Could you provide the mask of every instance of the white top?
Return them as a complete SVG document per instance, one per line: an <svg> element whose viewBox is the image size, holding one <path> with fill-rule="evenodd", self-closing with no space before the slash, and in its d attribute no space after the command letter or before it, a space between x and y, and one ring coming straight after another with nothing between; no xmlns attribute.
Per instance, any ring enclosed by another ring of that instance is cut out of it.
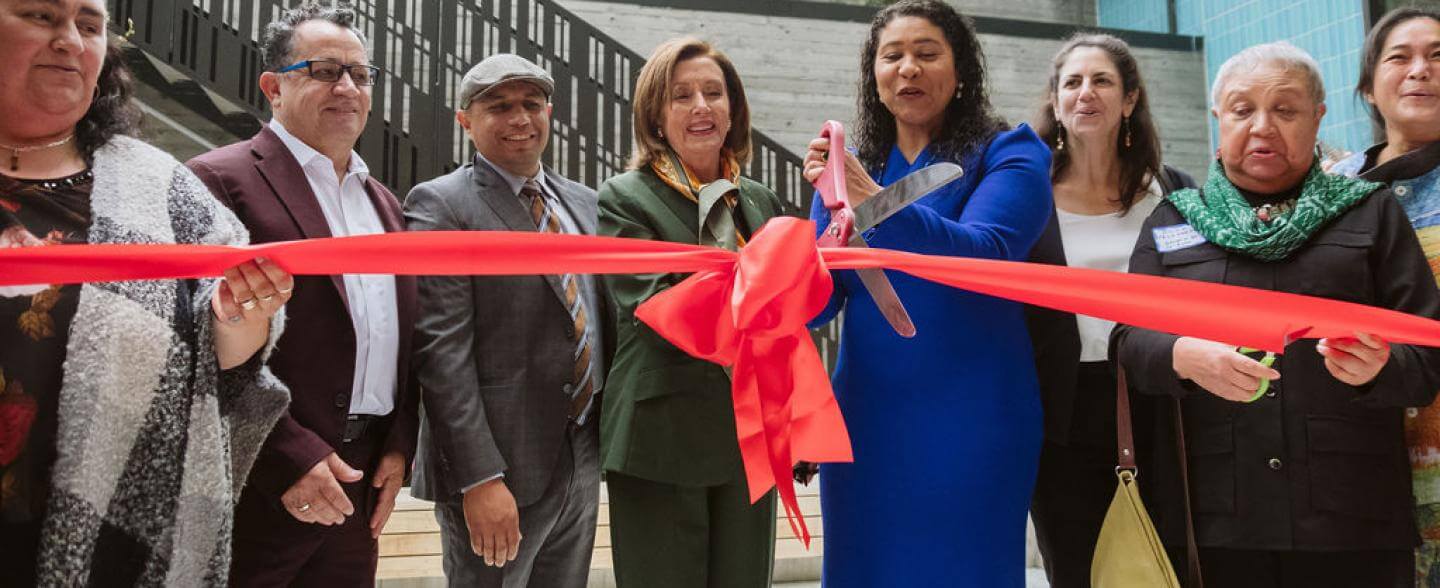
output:
<svg viewBox="0 0 1440 588"><path fill-rule="evenodd" d="M393 411L397 392L398 348L398 314L395 283L393 275L367 275L345 274L343 281L356 341L355 369L349 410L351 414L386 415ZM351 152L349 167L343 180L337 181L333 161L289 133L277 119L268 124L299 163L322 210L332 235L336 237L385 233L383 224L365 189L369 169L357 153Z"/></svg>
<svg viewBox="0 0 1440 588"><path fill-rule="evenodd" d="M1129 259L1138 239L1141 226L1161 200L1160 187L1153 180L1147 192L1123 217L1119 212L1096 215L1078 214L1056 209L1067 266L1122 272L1128 272ZM1081 362L1107 361L1109 338L1115 322L1077 314L1076 318L1081 344Z"/></svg>

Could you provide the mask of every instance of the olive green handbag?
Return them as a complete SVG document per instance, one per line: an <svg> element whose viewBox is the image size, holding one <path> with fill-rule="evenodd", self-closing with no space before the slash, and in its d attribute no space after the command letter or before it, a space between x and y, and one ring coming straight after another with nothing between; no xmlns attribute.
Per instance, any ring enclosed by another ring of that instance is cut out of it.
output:
<svg viewBox="0 0 1440 588"><path fill-rule="evenodd" d="M1118 481L1116 492L1103 521L1092 561L1091 588L1180 588L1180 583L1139 494L1130 407L1124 369L1119 367L1117 374L1116 413L1118 464L1115 471ZM1192 588L1199 588L1198 556L1190 562ZM1192 555L1196 553L1187 520L1187 539ZM1188 480L1185 480L1186 517L1189 518ZM1183 448L1180 453L1182 473L1186 470Z"/></svg>

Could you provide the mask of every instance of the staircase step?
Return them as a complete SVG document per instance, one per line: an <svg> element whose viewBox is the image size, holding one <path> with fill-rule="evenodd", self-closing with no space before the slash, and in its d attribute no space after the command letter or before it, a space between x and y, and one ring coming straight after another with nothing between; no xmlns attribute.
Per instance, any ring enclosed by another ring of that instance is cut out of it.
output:
<svg viewBox="0 0 1440 588"><path fill-rule="evenodd" d="M380 539L380 556L376 582L386 588L419 588L444 585L440 530L433 512L433 503L412 497L407 487L397 498L396 509ZM808 487L796 486L798 502L812 537L809 550L797 539L783 513L777 513L774 580L778 582L799 582L818 581L823 550L823 523L819 511L818 483ZM595 547L592 555L590 588L613 587L613 563L611 551L607 492L602 482Z"/></svg>

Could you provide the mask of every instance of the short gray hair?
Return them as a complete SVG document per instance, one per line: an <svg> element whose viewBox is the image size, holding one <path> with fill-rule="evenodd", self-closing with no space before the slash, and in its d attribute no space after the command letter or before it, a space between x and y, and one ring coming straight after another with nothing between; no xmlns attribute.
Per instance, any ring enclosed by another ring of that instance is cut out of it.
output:
<svg viewBox="0 0 1440 588"><path fill-rule="evenodd" d="M314 2L307 1L297 7L284 11L279 17L266 26L261 45L264 71L274 71L290 65L294 32L298 26L308 21L317 20L332 23L355 34L368 53L369 47L364 33L355 27L356 13L349 5L341 4L327 7Z"/></svg>
<svg viewBox="0 0 1440 588"><path fill-rule="evenodd" d="M1309 87L1311 97L1317 105L1325 102L1325 90L1318 62L1307 52L1285 41L1281 41L1252 46L1237 53L1224 62L1219 69L1213 82L1211 90L1211 106L1218 106L1221 98L1221 91L1235 74L1251 72L1264 66L1273 66L1287 73L1299 73Z"/></svg>

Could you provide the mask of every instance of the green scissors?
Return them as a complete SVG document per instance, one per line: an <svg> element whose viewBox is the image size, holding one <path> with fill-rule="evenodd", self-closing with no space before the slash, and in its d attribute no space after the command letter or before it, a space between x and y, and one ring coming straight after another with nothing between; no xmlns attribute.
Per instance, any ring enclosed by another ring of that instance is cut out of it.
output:
<svg viewBox="0 0 1440 588"><path fill-rule="evenodd" d="M1253 397L1243 402L1252 403L1263 397L1267 392L1270 385L1270 379L1266 378L1261 378L1259 386ZM1262 357L1258 359L1259 363L1267 368L1272 367L1276 359L1276 354L1273 352L1266 351ZM1258 353L1262 350L1245 347L1237 347L1237 352L1244 354Z"/></svg>

